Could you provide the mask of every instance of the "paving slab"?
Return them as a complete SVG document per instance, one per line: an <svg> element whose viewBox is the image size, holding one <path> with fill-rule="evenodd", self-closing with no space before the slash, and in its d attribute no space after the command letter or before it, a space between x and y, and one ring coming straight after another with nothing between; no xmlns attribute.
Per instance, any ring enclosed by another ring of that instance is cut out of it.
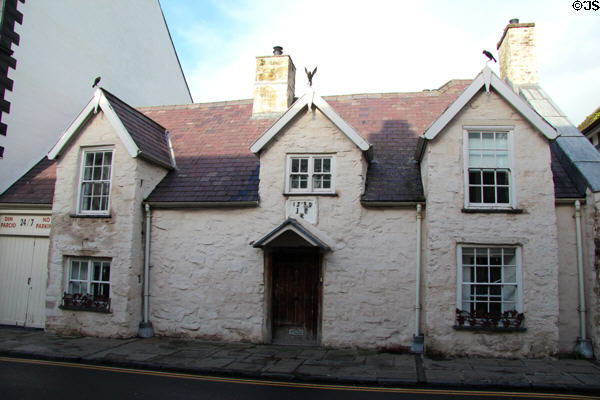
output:
<svg viewBox="0 0 600 400"><path fill-rule="evenodd" d="M372 384L390 386L415 385L477 387L491 387L507 389L540 389L572 391L600 391L600 364L585 360L565 359L514 359L466 358L437 359L406 354L389 353L370 349L334 349L322 347L270 345L245 343L229 343L165 337L118 339L83 337L66 337L47 334L42 331L0 326L0 354L131 366L143 368L179 370L207 374L219 374L274 379Z"/></svg>
<svg viewBox="0 0 600 400"><path fill-rule="evenodd" d="M262 371L274 373L291 374L303 363L303 360L295 359L281 359L265 367L266 368Z"/></svg>

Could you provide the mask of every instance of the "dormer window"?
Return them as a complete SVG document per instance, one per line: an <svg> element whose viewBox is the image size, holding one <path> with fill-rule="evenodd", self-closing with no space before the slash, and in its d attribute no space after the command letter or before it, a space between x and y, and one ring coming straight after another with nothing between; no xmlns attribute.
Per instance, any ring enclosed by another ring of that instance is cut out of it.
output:
<svg viewBox="0 0 600 400"><path fill-rule="evenodd" d="M288 155L287 160L286 189L286 193L335 193L334 180L334 168L335 160L332 155L318 155Z"/></svg>
<svg viewBox="0 0 600 400"><path fill-rule="evenodd" d="M465 207L470 208L510 208L513 203L513 189L511 172L512 168L510 139L511 132L507 129L466 129L465 134Z"/></svg>
<svg viewBox="0 0 600 400"><path fill-rule="evenodd" d="M90 149L83 151L79 185L79 189L78 214L87 215L105 215L109 213L110 195L112 172L113 149Z"/></svg>

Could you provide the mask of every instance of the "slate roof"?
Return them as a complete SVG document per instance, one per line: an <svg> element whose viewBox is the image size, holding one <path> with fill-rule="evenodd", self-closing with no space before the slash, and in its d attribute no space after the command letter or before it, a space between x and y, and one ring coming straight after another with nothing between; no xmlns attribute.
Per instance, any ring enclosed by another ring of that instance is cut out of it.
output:
<svg viewBox="0 0 600 400"><path fill-rule="evenodd" d="M571 179L575 182L579 191L584 192L587 187L594 192L600 192L600 154L587 138L571 123L564 113L556 106L552 100L539 85L522 85L520 89L520 93L540 115L548 121L557 131L560 135L552 145L552 149Z"/></svg>
<svg viewBox="0 0 600 400"><path fill-rule="evenodd" d="M135 110L105 91L112 106L132 136L139 132L155 132L154 138L161 138L166 127L172 142L177 167L169 172L146 200L156 205L164 204L191 205L218 203L258 202L259 160L249 149L250 145L274 123L275 119L252 119L252 100L246 100L175 106L148 107ZM409 93L349 95L323 97L338 114L373 145L373 158L368 167L364 202L411 202L424 200L419 167L414 157L418 137L457 97L469 84L471 80L453 80L437 90ZM0 197L2 203L18 202L36 204L51 204L53 195L47 188L53 184L55 171L52 162L46 159L37 165ZM552 165L556 198L582 197L553 152ZM139 135L136 142L145 152L167 156L159 139L146 145ZM38 183L47 189L33 190L29 188Z"/></svg>
<svg viewBox="0 0 600 400"><path fill-rule="evenodd" d="M55 162L50 160L46 157L44 157L22 177L6 190L0 197L0 203L28 204L45 205L51 205L53 200L56 175L56 167Z"/></svg>
<svg viewBox="0 0 600 400"><path fill-rule="evenodd" d="M252 119L252 100L241 101L145 108L141 109L144 114L168 128L174 151L177 167L163 179L151 194L147 200L153 202L237 202L258 201L259 160L249 149L250 144L273 123L273 119Z"/></svg>
<svg viewBox="0 0 600 400"><path fill-rule="evenodd" d="M166 129L155 121L149 118L139 111L124 102L106 90L101 89L109 103L123 124L140 151L139 156L150 161L155 161L166 166L172 165L169 147L166 134Z"/></svg>

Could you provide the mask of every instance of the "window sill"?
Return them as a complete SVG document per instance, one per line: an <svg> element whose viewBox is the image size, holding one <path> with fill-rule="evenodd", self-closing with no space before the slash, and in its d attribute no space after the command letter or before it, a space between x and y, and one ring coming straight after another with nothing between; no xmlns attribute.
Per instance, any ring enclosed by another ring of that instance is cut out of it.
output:
<svg viewBox="0 0 600 400"><path fill-rule="evenodd" d="M59 308L60 309L68 311L76 311L93 312L106 314L110 314L112 312L109 310L101 309L84 307L76 306L66 306L60 305Z"/></svg>
<svg viewBox="0 0 600 400"><path fill-rule="evenodd" d="M72 218L85 218L100 219L104 219L111 218L113 217L109 214L70 214L69 217Z"/></svg>
<svg viewBox="0 0 600 400"><path fill-rule="evenodd" d="M296 192L290 193L285 193L284 191L283 195L286 196L292 196L290 197L297 196L316 196L333 197L337 197L338 193L337 192L331 193L315 192L311 192L297 193Z"/></svg>
<svg viewBox="0 0 600 400"><path fill-rule="evenodd" d="M481 326L459 325L453 325L453 329L457 330L468 331L480 331L491 332L502 333L521 332L525 332L528 330L523 327L503 327Z"/></svg>
<svg viewBox="0 0 600 400"><path fill-rule="evenodd" d="M461 209L462 214L463 213L473 214L477 213L492 214L520 214L524 213L524 209L520 209L508 208L504 209L498 208L465 208Z"/></svg>

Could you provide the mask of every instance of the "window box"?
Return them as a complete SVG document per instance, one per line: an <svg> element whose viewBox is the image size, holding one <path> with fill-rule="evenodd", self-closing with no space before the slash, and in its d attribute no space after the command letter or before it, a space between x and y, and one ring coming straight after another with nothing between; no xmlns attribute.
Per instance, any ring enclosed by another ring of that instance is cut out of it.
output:
<svg viewBox="0 0 600 400"><path fill-rule="evenodd" d="M89 295L79 293L71 294L65 292L62 299L61 309L79 311L89 311L106 313L110 313L110 297Z"/></svg>
<svg viewBox="0 0 600 400"><path fill-rule="evenodd" d="M286 173L285 194L335 194L335 159L332 155L322 154L314 154L312 155L288 155L286 162Z"/></svg>
<svg viewBox="0 0 600 400"><path fill-rule="evenodd" d="M524 314L520 313L515 310L506 311L502 313L485 312L473 310L469 312L457 308L454 328L458 330L478 330L504 332L513 332L526 330L523 326Z"/></svg>

